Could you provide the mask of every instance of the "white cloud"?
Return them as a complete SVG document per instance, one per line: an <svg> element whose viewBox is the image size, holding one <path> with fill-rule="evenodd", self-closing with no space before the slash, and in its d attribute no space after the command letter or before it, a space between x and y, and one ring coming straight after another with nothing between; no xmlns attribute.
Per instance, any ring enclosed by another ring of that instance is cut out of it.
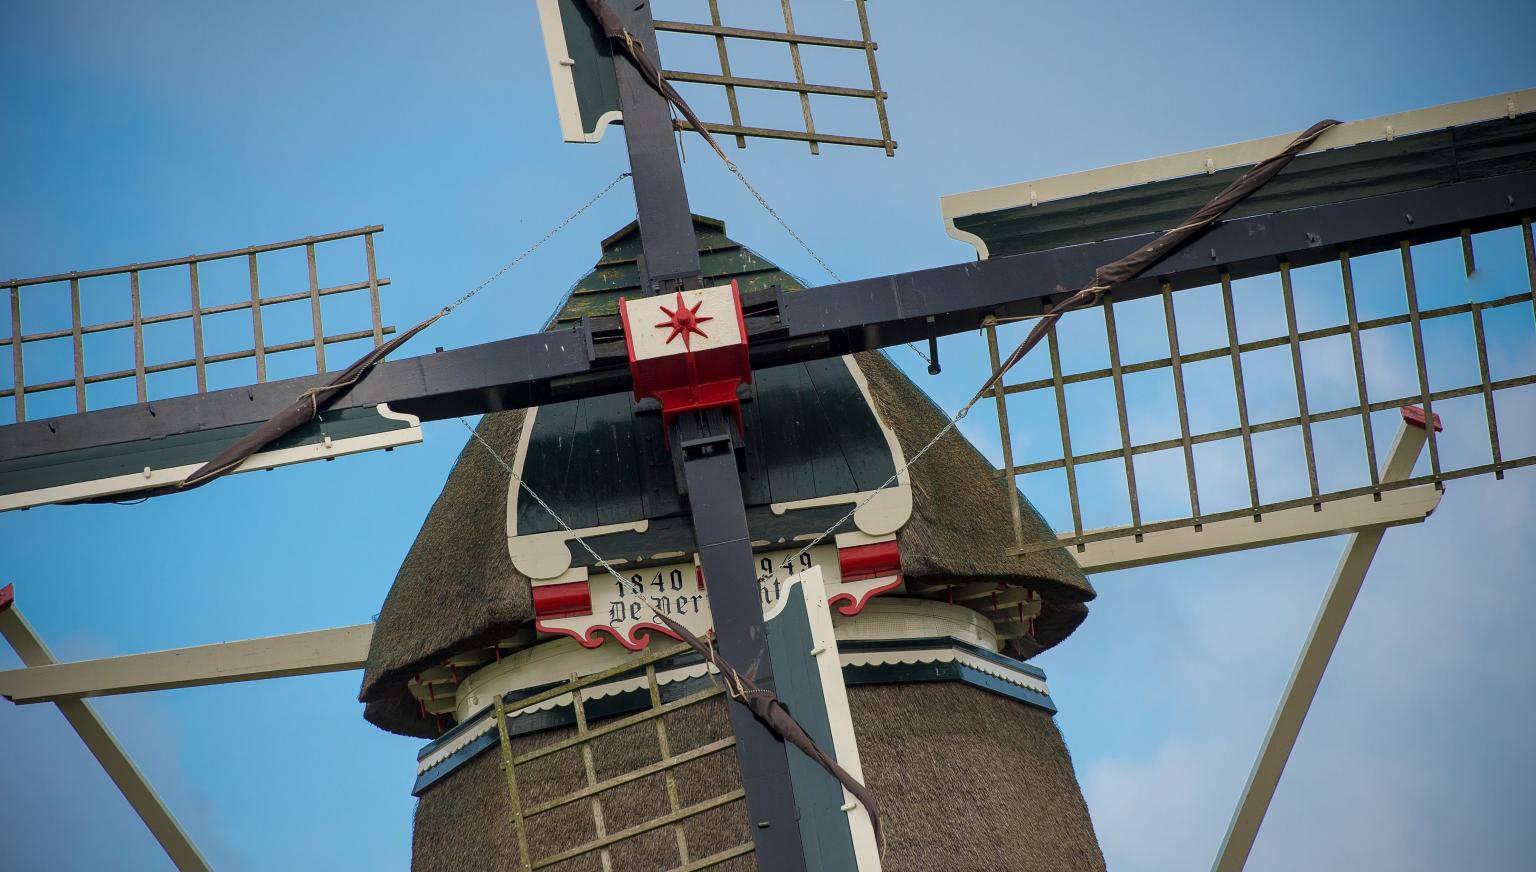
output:
<svg viewBox="0 0 1536 872"><path fill-rule="evenodd" d="M1250 870L1510 868L1536 846L1529 781L1536 772L1536 644L1525 627L1536 600L1529 578L1531 547L1523 534L1536 520L1530 477L1512 473L1504 484L1485 479L1455 483L1429 523L1389 531L1321 687L1251 857ZM1110 870L1122 872L1209 868L1343 540L1332 540L1095 579L1101 595L1082 640L1074 639L1050 666L1056 695L1101 716L1120 704L1120 730L1146 730L1152 739L1106 738L1084 729L1072 749ZM1093 678L1105 668L1082 648L1096 638L1119 635L1121 623L1143 619L1117 599L1139 611L1151 585L1183 619L1163 637L1161 650L1142 652L1139 681L1157 690L1138 699L1094 699L1118 684ZM1069 742L1077 735L1070 705L1062 715Z"/></svg>

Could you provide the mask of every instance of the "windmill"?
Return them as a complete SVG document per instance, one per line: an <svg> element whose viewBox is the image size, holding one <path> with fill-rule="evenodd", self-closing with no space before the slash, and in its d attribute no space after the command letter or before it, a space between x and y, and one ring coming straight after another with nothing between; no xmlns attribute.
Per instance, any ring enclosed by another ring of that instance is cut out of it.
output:
<svg viewBox="0 0 1536 872"><path fill-rule="evenodd" d="M777 310L777 315L758 322L767 328L756 334L744 319L743 331L752 336L754 370L765 370L766 364L854 351L890 342L930 339L960 329L973 329L987 316L1000 320L1039 311L1042 299L1054 293L1057 286L1075 287L1092 268L1113 259L1129 247L1126 243L1095 243L1094 250L1070 254L1081 259L1058 269L1058 273L1040 267L1048 258L1009 260L1000 256L973 270L949 270L930 275L919 274L885 282L849 283L849 286L823 289L814 295L786 295L764 304L764 311ZM538 338L538 342L506 343L475 355L436 356L408 368L384 364L331 406L330 415L355 409L374 410L383 418L382 402L397 414L423 413L421 417L536 402L541 404L558 396L580 398L580 394L604 392L616 383L622 388L628 358L613 352L618 332L594 319L568 330L591 342L563 344L549 354L549 367L526 366L536 345L549 346L548 337ZM1432 239L1439 234L1469 234L1516 220L1508 205L1498 205L1486 190L1458 185L1411 187L1406 191L1382 193L1379 189L1374 196L1398 197L1396 201L1374 203L1379 214L1360 207L1355 215L1348 210L1269 218L1277 229L1269 236L1256 231L1259 222L1244 225L1234 220L1203 239L1222 254L1202 261L1203 253L1180 261L1176 254L1165 276L1167 284L1154 285L1150 281L1116 290L1115 305L1132 299L1138 293L1171 293L1202 280L1226 266L1228 275L1256 274L1276 269L1275 257L1289 255L1288 267L1302 267L1314 255L1333 255L1341 241L1350 244L1356 256L1405 231L1399 222L1403 214L1414 216L1410 240ZM115 435L159 435L143 418L170 417L183 409L174 402L156 404L159 412L139 411L110 419L88 412L77 419L51 422L50 435L77 440L69 444L85 451L105 428L125 425L128 428ZM1073 529L1084 554L1099 544L1120 539L1152 540L1157 534L1201 525L1203 535L1217 524L1230 519L1194 511L1192 523L1151 530L1146 524L1134 530L1114 533ZM645 242L645 267L650 277L661 276L664 282L677 276L666 258L686 258L687 252L678 247L664 248L653 258L650 233L656 222L669 220L666 212L648 213L641 205L642 238ZM292 401L295 385L284 385L264 392L256 387L226 400L241 399L245 404L263 404L266 415ZM40 426L23 427L6 434L8 446L20 446L24 450L49 443ZM229 421L231 427L253 424L264 417L238 419L230 401L228 407L221 408L214 394L199 402L218 411L207 419ZM1506 196L1524 197L1516 172L1492 176L1499 184L1485 185L1490 190L1503 188ZM1250 514L1268 516L1263 523L1272 523L1279 513L1295 507L1260 503L1256 496ZM1290 228L1307 227L1320 238L1315 243L1308 236L1306 252L1288 247L1302 244ZM1121 453L1129 471L1140 446L1127 445ZM1069 454L1061 459L1061 469L1092 461ZM627 135L638 139L637 118L626 116ZM1308 496L1314 505L1331 501L1316 488ZM1381 218L1404 201L1412 206L1392 216L1392 223ZM1432 401L1439 399L1426 385L1422 404L1427 412ZM1182 436L1186 451L1207 433ZM330 448L341 440L319 436L322 446ZM1308 427L1309 414L1303 410L1297 427ZM85 376L78 371L74 385L82 392ZM1245 442L1252 428L1245 424L1238 428ZM1176 352L1168 365L1176 370L1180 364ZM317 319L316 346L324 345ZM510 364L498 357L522 354ZM1118 385L1122 374L1111 372L1108 377ZM1520 458L1506 459L1504 465L1519 465ZM859 301L875 298L876 303L864 307ZM1298 212L1323 206L1294 206ZM1490 393L1497 388L1484 382L1483 389ZM727 577L704 569L713 579ZM1389 486L1380 488L1385 495L1397 489ZM122 438L96 444L122 444ZM1005 464L1010 474L1015 471L1012 460ZM1301 342L1293 330L1289 342ZM967 212L963 217L982 214L982 210ZM152 485L155 468L145 478ZM1235 360L1243 349L1230 350ZM1019 551L1034 543L1018 543ZM672 126L667 122L668 148ZM941 297L940 288L954 297Z"/></svg>

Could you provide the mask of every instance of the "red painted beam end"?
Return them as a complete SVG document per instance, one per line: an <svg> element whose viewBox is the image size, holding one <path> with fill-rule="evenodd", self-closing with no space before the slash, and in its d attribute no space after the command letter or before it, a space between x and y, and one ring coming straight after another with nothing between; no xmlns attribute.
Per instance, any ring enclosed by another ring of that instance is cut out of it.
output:
<svg viewBox="0 0 1536 872"><path fill-rule="evenodd" d="M2 588L0 588L0 613L8 610L14 603L14 588L13 584L7 584Z"/></svg>
<svg viewBox="0 0 1536 872"><path fill-rule="evenodd" d="M1426 427L1425 413L1422 407L1409 405L1399 408L1405 423L1422 429ZM1434 428L1436 432L1443 432L1444 428L1439 415L1434 414Z"/></svg>

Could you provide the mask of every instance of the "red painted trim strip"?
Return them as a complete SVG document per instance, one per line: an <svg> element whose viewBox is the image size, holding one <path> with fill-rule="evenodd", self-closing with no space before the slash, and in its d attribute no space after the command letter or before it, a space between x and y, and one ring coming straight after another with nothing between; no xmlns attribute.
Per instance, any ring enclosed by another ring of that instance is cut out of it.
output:
<svg viewBox="0 0 1536 872"><path fill-rule="evenodd" d="M533 599L536 617L550 619L592 614L592 609L589 584L585 581L578 581L559 584L537 586L533 588Z"/></svg>
<svg viewBox="0 0 1536 872"><path fill-rule="evenodd" d="M731 282L732 294L741 342L740 351L739 371L744 373L744 381L747 385L752 383L752 369L750 361L750 351L747 330L745 326L743 307L741 301L738 280L733 278Z"/></svg>
<svg viewBox="0 0 1536 872"><path fill-rule="evenodd" d="M1408 406L1400 407L1400 412L1405 423L1422 429L1426 427L1425 413L1421 406ZM1439 415L1434 414L1434 427L1436 432L1443 432L1444 428Z"/></svg>
<svg viewBox="0 0 1536 872"><path fill-rule="evenodd" d="M901 573L900 555L897 541L893 539L885 542L841 548L837 549L841 578L844 582L863 580Z"/></svg>
<svg viewBox="0 0 1536 872"><path fill-rule="evenodd" d="M903 583L903 576L897 574L886 584L869 590L861 597L857 598L849 592L830 592L827 601L829 606L836 605L839 612L847 617L859 614L870 599L877 595L893 589Z"/></svg>

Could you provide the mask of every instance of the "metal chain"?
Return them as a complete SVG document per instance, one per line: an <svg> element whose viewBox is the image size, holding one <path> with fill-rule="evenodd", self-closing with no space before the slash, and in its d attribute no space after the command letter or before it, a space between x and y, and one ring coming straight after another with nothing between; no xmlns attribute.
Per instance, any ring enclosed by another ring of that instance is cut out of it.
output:
<svg viewBox="0 0 1536 872"><path fill-rule="evenodd" d="M532 245L475 287L444 307L441 314L447 315L466 302L540 248L606 195L624 179L631 176L629 171L621 173L590 199Z"/></svg>
<svg viewBox="0 0 1536 872"><path fill-rule="evenodd" d="M752 195L767 213L777 221L785 230L822 268L834 281L841 282L841 278L804 240L767 201L763 195L752 185L735 163L722 157L726 166Z"/></svg>

